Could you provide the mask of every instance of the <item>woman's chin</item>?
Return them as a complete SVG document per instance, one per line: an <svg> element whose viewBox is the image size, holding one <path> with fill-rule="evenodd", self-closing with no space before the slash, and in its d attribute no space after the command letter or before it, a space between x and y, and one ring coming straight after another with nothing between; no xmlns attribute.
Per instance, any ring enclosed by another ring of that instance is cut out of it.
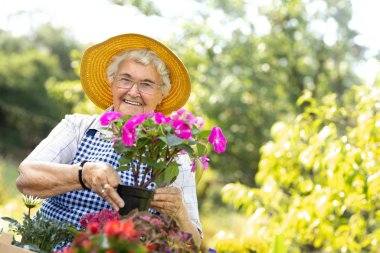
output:
<svg viewBox="0 0 380 253"><path fill-rule="evenodd" d="M143 106L138 106L126 105L122 105L117 109L115 108L116 110L124 116L134 115L138 115L144 113L144 109Z"/></svg>

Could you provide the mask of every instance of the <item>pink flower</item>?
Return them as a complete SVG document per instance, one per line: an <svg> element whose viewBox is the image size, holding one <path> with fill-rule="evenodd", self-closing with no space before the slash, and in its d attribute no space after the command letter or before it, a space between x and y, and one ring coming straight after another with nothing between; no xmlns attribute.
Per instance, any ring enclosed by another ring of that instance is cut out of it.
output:
<svg viewBox="0 0 380 253"><path fill-rule="evenodd" d="M151 223L157 226L164 226L165 225L163 221L161 219L157 218L152 218L151 221Z"/></svg>
<svg viewBox="0 0 380 253"><path fill-rule="evenodd" d="M155 117L155 122L158 124L169 124L171 119L170 117L165 117L165 115L159 112L157 112L154 117Z"/></svg>
<svg viewBox="0 0 380 253"><path fill-rule="evenodd" d="M214 127L211 131L208 141L213 144L215 152L217 153L221 153L225 151L226 147L227 140L226 139L222 132L222 130L218 127Z"/></svg>
<svg viewBox="0 0 380 253"><path fill-rule="evenodd" d="M153 109L152 111L148 112L147 115L147 116L151 118L154 117L155 113Z"/></svg>
<svg viewBox="0 0 380 253"><path fill-rule="evenodd" d="M172 119L177 119L181 118L181 116L185 114L187 112L186 109L182 108L176 111L173 111L170 116Z"/></svg>
<svg viewBox="0 0 380 253"><path fill-rule="evenodd" d="M177 111L177 115L180 116L186 113L187 112L186 109L182 108L178 110Z"/></svg>
<svg viewBox="0 0 380 253"><path fill-rule="evenodd" d="M122 140L125 146L133 146L134 143L136 139L136 132L135 128L129 128L125 125L122 129Z"/></svg>
<svg viewBox="0 0 380 253"><path fill-rule="evenodd" d="M188 152L184 150L181 150L177 153L183 155L189 154L188 153Z"/></svg>
<svg viewBox="0 0 380 253"><path fill-rule="evenodd" d="M195 172L197 167L197 162L195 158L192 162L191 167L191 172L195 173L193 172Z"/></svg>
<svg viewBox="0 0 380 253"><path fill-rule="evenodd" d="M208 168L209 164L208 165L209 159L206 155L202 155L204 156L200 157L200 160L202 164L203 170L206 170Z"/></svg>
<svg viewBox="0 0 380 253"><path fill-rule="evenodd" d="M195 122L195 118L194 116L191 112L187 112L186 116L185 117L186 122L188 122L188 124L192 126L192 124L193 126Z"/></svg>
<svg viewBox="0 0 380 253"><path fill-rule="evenodd" d="M118 112L111 111L113 112L108 112L104 114L100 117L100 122L102 126L106 126L110 124L109 123L121 117L121 114Z"/></svg>
<svg viewBox="0 0 380 253"><path fill-rule="evenodd" d="M186 140L191 138L191 129L183 120L175 119L174 118L172 125L172 126L175 130L174 129L174 134L180 138Z"/></svg>
<svg viewBox="0 0 380 253"><path fill-rule="evenodd" d="M135 115L130 118L125 124L124 127L131 128L137 127L136 126L141 124L147 117L147 114L141 114L139 115Z"/></svg>
<svg viewBox="0 0 380 253"><path fill-rule="evenodd" d="M84 228L85 228L91 223L98 223L101 229L107 221L112 220L116 220L120 219L120 214L117 212L112 210L104 209L99 212L95 213L89 213L83 216L82 217L80 220L80 225Z"/></svg>
<svg viewBox="0 0 380 253"><path fill-rule="evenodd" d="M116 220L120 219L120 214L116 211L105 209L103 209L103 210L97 213L96 214L97 221L103 226L105 222L109 221L110 220Z"/></svg>
<svg viewBox="0 0 380 253"><path fill-rule="evenodd" d="M196 117L194 121L194 123L199 129L203 129L202 128L204 124L204 122L203 118L199 117Z"/></svg>
<svg viewBox="0 0 380 253"><path fill-rule="evenodd" d="M86 228L89 223L93 221L94 221L95 214L93 213L89 213L87 214L81 217L83 218L80 219L80 223L81 227Z"/></svg>

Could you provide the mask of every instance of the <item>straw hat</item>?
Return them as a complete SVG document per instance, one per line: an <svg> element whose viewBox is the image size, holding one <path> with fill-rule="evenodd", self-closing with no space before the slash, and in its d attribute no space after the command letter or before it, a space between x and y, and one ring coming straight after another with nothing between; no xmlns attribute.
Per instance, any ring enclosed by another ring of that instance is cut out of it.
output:
<svg viewBox="0 0 380 253"><path fill-rule="evenodd" d="M186 103L190 95L190 79L187 70L181 60L168 48L160 42L156 40L146 36L138 34L123 34L111 38L101 43L94 45L86 50L83 56L81 64L80 77L83 88L86 94L94 104L103 109L105 109L112 105L112 96L109 82L107 76L106 71L113 57L125 51L137 49L148 49L153 51L166 65L170 71L171 88L168 95L164 98L159 106L157 106L156 111L166 114L179 109Z"/></svg>

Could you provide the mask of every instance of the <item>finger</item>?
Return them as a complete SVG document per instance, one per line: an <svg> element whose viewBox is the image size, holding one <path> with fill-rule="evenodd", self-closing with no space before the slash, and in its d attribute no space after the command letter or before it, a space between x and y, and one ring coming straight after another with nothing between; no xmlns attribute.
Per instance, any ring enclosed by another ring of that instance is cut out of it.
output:
<svg viewBox="0 0 380 253"><path fill-rule="evenodd" d="M100 196L107 202L111 205L114 210L118 211L120 207L119 208L119 204L111 197L112 195L112 190L113 190L107 183L102 189L100 192Z"/></svg>
<svg viewBox="0 0 380 253"><path fill-rule="evenodd" d="M156 210L161 213L168 215L173 218L175 219L178 215L177 216L178 209L176 206L170 203L166 202L160 202L158 203L154 203L150 206L155 210Z"/></svg>
<svg viewBox="0 0 380 253"><path fill-rule="evenodd" d="M154 194L153 199L155 201L160 201L175 202L179 202L181 200L182 202L182 195L166 194Z"/></svg>
<svg viewBox="0 0 380 253"><path fill-rule="evenodd" d="M177 205L173 204L174 203L168 202L152 201L151 204L151 208L155 209L162 212L162 211L166 213L168 212L172 213L173 212L177 209Z"/></svg>
<svg viewBox="0 0 380 253"><path fill-rule="evenodd" d="M90 162L86 163L84 168L84 173L82 174L84 181L91 185L91 189L97 189L97 187L100 187L104 185L101 183L106 183L110 182L112 186L119 180L119 175L115 172L113 168L110 164L103 162Z"/></svg>
<svg viewBox="0 0 380 253"><path fill-rule="evenodd" d="M182 193L182 190L180 188L176 187L166 187L162 188L159 188L154 190L155 193L160 194L175 194Z"/></svg>
<svg viewBox="0 0 380 253"><path fill-rule="evenodd" d="M117 208L121 208L124 207L125 204L123 200L114 188L109 188L111 189L107 192L108 194L108 195L113 202L119 207Z"/></svg>
<svg viewBox="0 0 380 253"><path fill-rule="evenodd" d="M108 181L111 187L115 188L121 183L121 179L118 173L114 171L113 172L108 178Z"/></svg>
<svg viewBox="0 0 380 253"><path fill-rule="evenodd" d="M124 206L124 202L119 195L115 189L116 188L111 187L108 183L104 185L102 190L101 193L102 199L103 197L106 201L115 205L119 208L123 207Z"/></svg>
<svg viewBox="0 0 380 253"><path fill-rule="evenodd" d="M114 201L107 195L105 195L103 194L102 198L112 206L112 207L115 211L119 211L120 208L119 208L118 204Z"/></svg>

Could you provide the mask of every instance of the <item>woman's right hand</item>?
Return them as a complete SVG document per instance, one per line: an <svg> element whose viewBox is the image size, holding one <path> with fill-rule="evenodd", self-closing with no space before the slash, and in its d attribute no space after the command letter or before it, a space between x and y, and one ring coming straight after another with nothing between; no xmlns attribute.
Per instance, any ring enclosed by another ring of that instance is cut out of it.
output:
<svg viewBox="0 0 380 253"><path fill-rule="evenodd" d="M120 184L121 180L119 175L113 168L110 164L103 162L86 162L83 166L82 173L82 177L84 184L95 192L111 205L113 209L117 211L124 206L124 202L119 195L116 190L117 186Z"/></svg>

